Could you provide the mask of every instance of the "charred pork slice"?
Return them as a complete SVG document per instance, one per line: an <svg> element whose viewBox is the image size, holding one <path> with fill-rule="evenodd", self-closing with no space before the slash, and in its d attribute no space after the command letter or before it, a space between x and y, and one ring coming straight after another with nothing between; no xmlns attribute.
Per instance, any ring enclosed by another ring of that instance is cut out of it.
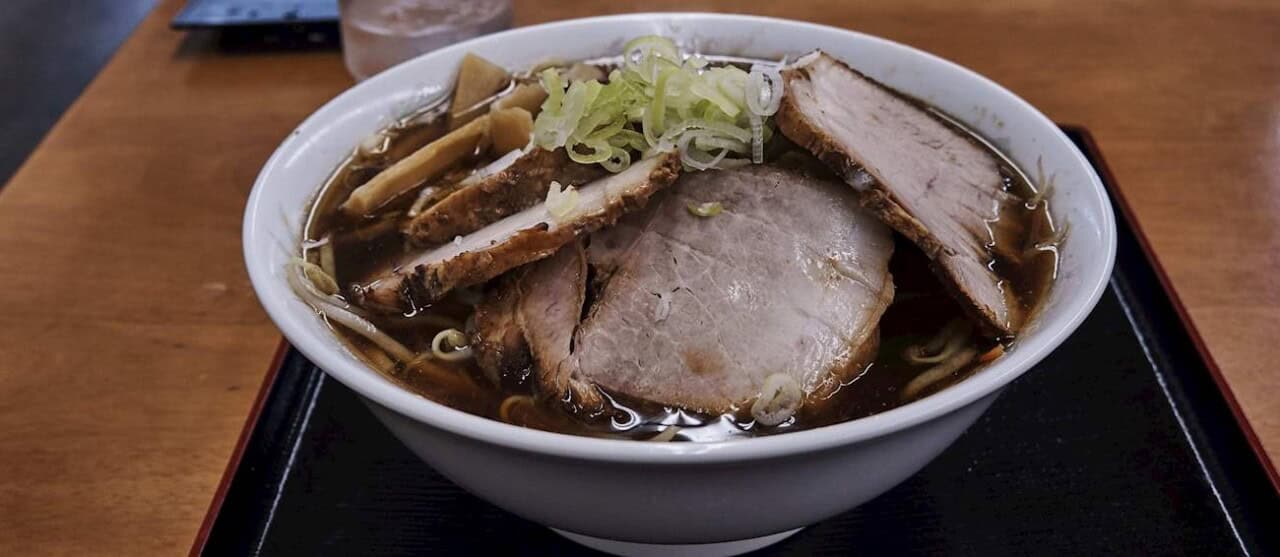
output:
<svg viewBox="0 0 1280 557"><path fill-rule="evenodd" d="M652 194L665 188L675 181L680 169L679 155L667 153L636 162L623 172L588 183L578 189L578 200L568 214L558 218L549 213L544 203L540 203L436 248L410 255L389 274L352 289L353 298L365 308L389 311L410 311L433 302L455 287L478 284L524 264L547 257L577 237L613 223L623 214L642 208Z"/></svg>
<svg viewBox="0 0 1280 557"><path fill-rule="evenodd" d="M477 365L494 384L500 384L503 376L522 375L531 367L531 356L516 314L519 300L518 283L523 273L514 271L498 278L475 309L475 329L471 337L471 345L474 350Z"/></svg>
<svg viewBox="0 0 1280 557"><path fill-rule="evenodd" d="M507 167L458 190L413 218L405 227L405 234L413 244L423 246L436 246L452 240L456 237L469 234L511 215L539 204L545 199L552 181L557 181L564 186L578 186L601 177L605 172L597 165L583 165L572 162L562 148L552 151L536 148L518 157Z"/></svg>
<svg viewBox="0 0 1280 557"><path fill-rule="evenodd" d="M1012 334L1021 323L1021 306L989 266L993 256L988 246L996 242L991 226L1001 214L1010 214L1019 200L1004 190L998 160L974 140L910 100L872 80L825 53L817 52L802 58L782 72L786 92L776 119L783 134L815 155L857 190L863 205L922 248L945 283L966 309L992 334Z"/></svg>
<svg viewBox="0 0 1280 557"><path fill-rule="evenodd" d="M521 297L541 296L547 305L529 307L521 314L541 389L582 409L600 405L598 390L712 414L731 412L759 395L769 375L785 374L813 401L820 400L871 361L878 341L878 320L894 295L888 264L893 246L890 230L864 211L843 184L771 167L755 166L737 170L685 174L674 189L663 192L645 212L629 216L621 225L592 234L587 254L566 256L563 266L584 270L582 258L613 267L606 284L600 286L584 320L571 335L565 315L585 296L550 293L555 289L583 292L577 285L586 283L585 271L546 271L558 281L540 283L527 274ZM706 202L721 202L724 212L712 218L694 216L687 207ZM566 275L574 286L563 286Z"/></svg>
<svg viewBox="0 0 1280 557"><path fill-rule="evenodd" d="M544 347L539 365L547 369L549 362L565 360L569 354L572 336L578 325L586 295L587 265L581 242L575 241L559 249L553 256L510 271L492 282L492 286L476 309L475 330L471 338L477 363L486 374L492 378L524 373L533 366L528 338ZM599 395L582 386L578 398L586 397L598 402Z"/></svg>
<svg viewBox="0 0 1280 557"><path fill-rule="evenodd" d="M576 410L594 410L603 408L604 401L599 392L591 385L574 377L571 362L574 335L579 324L588 289L588 271L586 255L579 242L574 242L547 259L530 265L519 282L519 300L516 314L533 358L539 384L545 394L549 394Z"/></svg>

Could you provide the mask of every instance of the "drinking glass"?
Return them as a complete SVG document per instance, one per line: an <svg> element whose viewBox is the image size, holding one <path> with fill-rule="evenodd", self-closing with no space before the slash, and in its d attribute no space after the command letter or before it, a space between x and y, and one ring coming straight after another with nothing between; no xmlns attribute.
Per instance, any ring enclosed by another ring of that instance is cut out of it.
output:
<svg viewBox="0 0 1280 557"><path fill-rule="evenodd" d="M432 50L473 37L506 29L511 25L512 0L339 0L342 42L346 66L354 78L362 80L403 61Z"/></svg>

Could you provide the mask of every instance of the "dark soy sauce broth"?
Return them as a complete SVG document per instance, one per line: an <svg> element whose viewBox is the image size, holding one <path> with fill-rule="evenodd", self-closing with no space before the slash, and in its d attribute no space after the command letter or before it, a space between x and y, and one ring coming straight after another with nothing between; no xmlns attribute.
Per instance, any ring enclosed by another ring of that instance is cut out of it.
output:
<svg viewBox="0 0 1280 557"><path fill-rule="evenodd" d="M583 417L569 414L558 404L540 401L530 371L503 377L495 386L470 359L454 363L431 359L409 368L393 360L369 341L339 326L329 324L339 339L375 369L422 396L463 411L527 427L585 436L646 439L673 425L682 427L674 441L711 441L813 428L879 413L941 390L967 377L984 364L974 362L909 398L901 395L906 384L929 367L906 362L902 351L934 336L949 320L964 319L961 309L934 276L922 251L897 234L890 268L897 294L880 321L880 346L875 360L835 393L830 404L803 405L795 417L775 427L757 427L746 406L731 415L709 416L605 393L612 407L601 416ZM323 250L331 250L337 282L343 289L393 268L409 249L398 229L424 187L434 188L433 201L446 196L473 169L493 160L479 155L436 180L419 186L383 206L375 217L347 218L336 209L353 190L382 170L447 132L448 102L442 99L414 111L381 132L379 141L366 142L336 169L315 197L305 221L303 257L318 263ZM1017 212L990 223L993 241L993 267L1020 301L1029 320L1052 284L1058 263L1057 244L1045 245L1058 234L1045 201L1033 203L1036 191L1025 174L984 140L943 113L945 119L991 151L1001 162L1005 189L1021 199ZM482 286L455 292L415 315L372 317L373 323L414 351L429 351L434 334L448 327L464 329L472 312L468 299L481 294ZM1009 348L1017 339L984 340L973 337L980 354L996 347L997 341ZM707 57L714 62L742 64L742 59ZM608 72L611 60L590 61ZM528 72L512 81L529 81ZM1009 233L1006 218L1017 224Z"/></svg>

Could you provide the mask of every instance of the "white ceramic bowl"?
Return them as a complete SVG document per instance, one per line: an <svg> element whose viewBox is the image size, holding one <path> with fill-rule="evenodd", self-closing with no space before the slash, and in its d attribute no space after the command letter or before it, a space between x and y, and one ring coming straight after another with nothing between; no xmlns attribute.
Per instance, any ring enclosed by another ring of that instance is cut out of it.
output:
<svg viewBox="0 0 1280 557"><path fill-rule="evenodd" d="M280 146L259 175L247 207L242 237L248 269L261 303L291 343L316 364L366 399L380 419L414 452L458 485L513 513L571 534L574 539L613 551L643 550L646 544L698 544L739 541L694 549L733 553L776 541L791 531L849 509L880 494L916 472L949 445L991 404L1002 388L1053 351L1086 318L1108 283L1115 247L1113 214L1099 179L1087 161L1051 121L1020 98L974 72L913 48L867 35L819 25L759 17L701 14L639 14L574 20L517 29L461 43L411 60L348 90L309 117ZM987 137L1024 168L1035 168L1037 160L1057 179L1052 206L1056 218L1070 221L1071 235L1062 252L1060 275L1044 307L1006 356L962 382L922 400L866 418L817 429L764 438L703 444L630 442L570 436L521 428L460 412L408 392L362 364L335 340L314 313L289 291L281 271L294 252L304 206L321 183L357 143L415 105L448 89L460 58L469 50L510 68L523 68L549 57L572 59L616 54L627 39L652 32L672 36L685 47L711 53L776 58L821 48L878 80L939 107ZM619 540L638 544L611 544L601 540Z"/></svg>

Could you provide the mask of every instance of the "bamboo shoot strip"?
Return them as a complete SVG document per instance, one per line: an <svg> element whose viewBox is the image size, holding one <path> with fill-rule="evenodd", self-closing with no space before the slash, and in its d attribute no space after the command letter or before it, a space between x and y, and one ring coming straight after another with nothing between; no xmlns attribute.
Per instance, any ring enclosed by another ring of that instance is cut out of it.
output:
<svg viewBox="0 0 1280 557"><path fill-rule="evenodd" d="M353 191L349 198L339 208L348 215L366 215L397 196L425 181L437 177L450 167L476 152L488 138L490 119L488 115L484 115L432 142L387 168Z"/></svg>

